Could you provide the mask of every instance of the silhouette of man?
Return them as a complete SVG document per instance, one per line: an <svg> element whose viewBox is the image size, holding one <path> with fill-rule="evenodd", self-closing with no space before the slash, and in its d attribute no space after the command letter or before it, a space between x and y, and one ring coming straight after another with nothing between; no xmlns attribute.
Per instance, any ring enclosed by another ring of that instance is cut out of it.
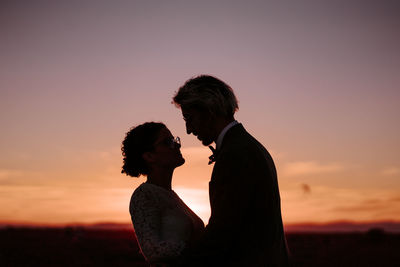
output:
<svg viewBox="0 0 400 267"><path fill-rule="evenodd" d="M173 99L173 103L181 109L186 125L187 133L195 135L206 147L214 142L216 146L210 159L210 163L215 161L209 188L211 215L203 237L195 246L185 251L178 265L187 266L288 266L288 255L281 216L280 197L275 166L270 154L258 141L247 132L243 126L234 119L234 114L238 109L237 100L231 87L222 81L214 77L206 75L202 75L189 80L180 88Z"/></svg>

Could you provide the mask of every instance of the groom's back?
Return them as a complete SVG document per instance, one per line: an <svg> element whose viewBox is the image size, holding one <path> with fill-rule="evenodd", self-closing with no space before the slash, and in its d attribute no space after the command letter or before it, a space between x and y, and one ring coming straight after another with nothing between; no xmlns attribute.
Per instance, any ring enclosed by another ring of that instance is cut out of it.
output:
<svg viewBox="0 0 400 267"><path fill-rule="evenodd" d="M271 157L266 149L239 124L227 132L216 160L210 184L210 201L212 212L206 231L204 242L212 246L215 245L217 250L210 254L214 259L227 265L234 264L246 266L265 266L272 265L283 266L287 264L287 254L281 216L279 191L275 166Z"/></svg>

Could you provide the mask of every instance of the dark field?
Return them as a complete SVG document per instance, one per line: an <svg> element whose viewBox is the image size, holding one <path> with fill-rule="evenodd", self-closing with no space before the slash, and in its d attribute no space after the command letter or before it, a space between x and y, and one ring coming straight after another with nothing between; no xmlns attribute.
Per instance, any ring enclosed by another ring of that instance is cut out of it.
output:
<svg viewBox="0 0 400 267"><path fill-rule="evenodd" d="M134 238L133 230L96 230L77 227L57 228L9 228L0 229L0 266L147 266L139 252L138 247ZM295 266L400 266L400 234L389 234L379 230L373 230L366 233L326 234L287 233L287 241L290 248Z"/></svg>

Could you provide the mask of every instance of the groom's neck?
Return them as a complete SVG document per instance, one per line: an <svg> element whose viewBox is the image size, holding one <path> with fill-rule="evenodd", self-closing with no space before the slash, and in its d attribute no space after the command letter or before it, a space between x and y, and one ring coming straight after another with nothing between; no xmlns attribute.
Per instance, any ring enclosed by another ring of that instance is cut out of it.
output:
<svg viewBox="0 0 400 267"><path fill-rule="evenodd" d="M218 137L223 130L227 125L235 120L234 117L226 118L222 117L218 117L215 122L215 133L216 133L214 142L216 142L218 138Z"/></svg>

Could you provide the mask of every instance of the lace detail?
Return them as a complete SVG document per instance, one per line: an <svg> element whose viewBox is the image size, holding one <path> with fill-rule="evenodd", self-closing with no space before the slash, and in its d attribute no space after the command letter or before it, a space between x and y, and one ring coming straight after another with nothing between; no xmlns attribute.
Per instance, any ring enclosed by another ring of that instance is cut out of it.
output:
<svg viewBox="0 0 400 267"><path fill-rule="evenodd" d="M172 259L178 257L186 246L186 243L191 242L194 236L198 236L204 229L204 225L200 218L191 211L175 193L155 185L144 183L136 189L131 198L130 207L130 213L136 236L141 249L142 253L150 263L167 262Z"/></svg>

